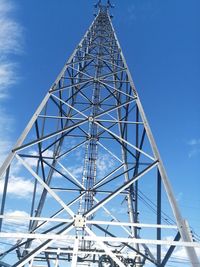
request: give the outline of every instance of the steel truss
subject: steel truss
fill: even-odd
[[[194,247],[200,247],[200,244],[192,241],[189,228],[180,213],[155,142],[114,30],[109,13],[110,1],[105,6],[99,1],[97,5],[99,11],[90,27],[39,106],[0,170],[0,174],[4,182],[1,205],[0,220],[0,236],[5,245],[0,258],[0,265],[17,267],[26,266],[121,266],[155,266],[164,267],[170,259],[174,250],[184,246],[192,266],[200,266]],[[24,181],[29,197],[25,193],[13,203],[13,191],[20,179]],[[165,206],[174,222],[166,220]],[[165,195],[168,202],[169,206],[162,203]],[[149,207],[152,213],[144,214]],[[14,208],[18,213],[8,212]],[[174,240],[166,238],[174,235]]]

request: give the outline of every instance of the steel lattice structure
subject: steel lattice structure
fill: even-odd
[[[49,266],[121,266],[157,266],[162,267],[166,266],[174,250],[184,246],[192,266],[200,266],[194,247],[200,247],[200,244],[193,242],[188,225],[183,219],[180,213],[155,142],[114,30],[109,11],[111,7],[110,0],[104,5],[99,1],[97,5],[98,13],[90,27],[39,106],[0,170],[0,174],[4,182],[1,205],[0,228],[0,237],[6,244],[0,258],[0,266]],[[12,187],[16,186],[20,176],[29,195],[25,195],[25,201],[16,197],[13,203]],[[162,211],[165,207],[173,220],[165,222],[167,214]],[[22,213],[9,214],[9,210],[13,207]],[[163,204],[163,199],[169,203],[169,205]],[[167,239],[169,235],[175,240]],[[151,213],[146,213],[149,208]]]

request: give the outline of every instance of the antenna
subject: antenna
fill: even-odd
[[[101,6],[101,0],[100,0],[93,6],[96,8]]]
[[[111,7],[109,8],[114,8],[115,6],[111,4],[110,0],[108,0],[107,3],[108,8]]]

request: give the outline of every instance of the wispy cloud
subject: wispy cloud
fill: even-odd
[[[188,145],[192,146],[196,145],[200,145],[200,138],[198,139],[191,139],[188,143]]]
[[[14,84],[15,84],[18,79],[16,75],[15,70],[17,67],[16,63],[11,62],[10,63],[8,59],[4,59],[0,58],[0,99],[4,99],[4,98],[8,97],[8,93],[7,88]]]
[[[100,153],[97,160],[97,173],[100,178],[101,178],[107,174],[114,168],[115,164],[115,162],[113,158],[107,153]]]
[[[0,98],[3,98],[8,95],[7,88],[12,85],[18,80],[18,76],[16,74],[17,63],[10,59],[12,55],[21,53],[23,49],[22,46],[23,34],[23,30],[21,25],[14,19],[13,12],[15,9],[13,2],[10,0],[0,0],[0,26],[1,24],[0,31]]]
[[[16,20],[14,16],[15,10],[16,9],[13,0],[0,0],[0,104],[2,104],[9,95],[9,88],[15,84],[19,79],[18,70],[18,63],[12,59],[12,56],[22,53],[23,49],[23,28]],[[5,110],[1,107],[0,112],[0,165],[3,160],[7,154],[12,144],[10,136],[10,132],[12,120]],[[10,125],[10,128],[7,126]]]
[[[188,153],[189,158],[191,158],[199,155],[200,153],[200,138],[195,138],[191,139],[188,143],[189,147],[190,147],[189,154]]]
[[[75,165],[77,166],[70,167],[69,170],[70,172],[75,178],[79,178],[79,181],[83,173],[83,166],[81,166]]]
[[[2,108],[0,108],[0,166],[8,152],[8,149],[11,147],[12,143],[12,142],[8,136],[11,134],[12,128],[13,120],[10,116],[6,114],[6,111]]]
[[[151,19],[157,15],[159,11],[158,8],[158,0],[154,0],[152,1],[134,1],[128,8],[128,16],[126,17],[129,21],[142,20],[142,21]]]
[[[176,196],[176,201],[178,202],[182,200],[183,196],[183,192],[179,192]]]

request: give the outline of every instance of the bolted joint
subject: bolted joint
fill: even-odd
[[[94,122],[94,117],[90,116],[88,118],[89,122]]]
[[[74,226],[77,228],[84,228],[86,225],[86,220],[84,216],[80,215],[75,215],[74,218]]]

